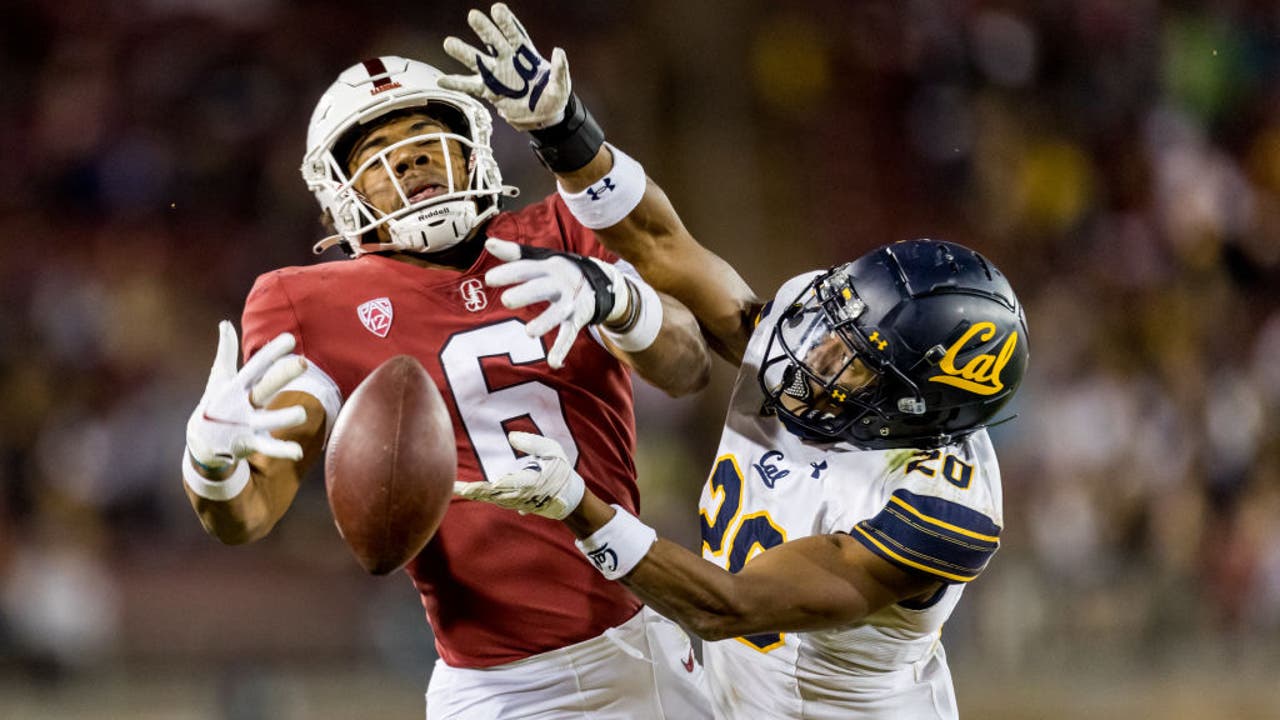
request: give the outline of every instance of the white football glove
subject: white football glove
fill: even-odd
[[[550,63],[540,55],[517,18],[504,3],[495,3],[491,9],[492,19],[476,8],[469,11],[468,23],[486,48],[482,51],[452,35],[444,40],[444,51],[475,73],[471,75],[445,75],[437,80],[440,87],[463,92],[491,103],[501,117],[517,130],[524,131],[546,128],[562,121],[572,91],[566,55],[562,49],[554,48]]]
[[[302,357],[289,354],[296,344],[290,333],[281,334],[268,343],[237,371],[239,344],[234,326],[226,320],[219,323],[219,343],[204,395],[187,423],[187,446],[192,459],[209,470],[224,469],[255,452],[278,458],[297,460],[302,457],[302,448],[297,442],[280,440],[271,436],[270,431],[298,425],[306,421],[306,410],[300,406],[268,410],[260,409],[284,386],[305,371],[306,362]]]
[[[506,308],[515,309],[539,302],[550,302],[549,308],[526,324],[526,332],[532,337],[539,337],[558,327],[559,331],[546,359],[553,369],[561,369],[568,352],[580,331],[588,325],[619,319],[628,308],[627,281],[616,267],[595,258],[522,245],[490,237],[486,242],[486,250],[505,263],[488,271],[484,282],[491,287],[517,285],[501,294],[501,299]]]
[[[559,443],[544,436],[517,431],[509,433],[508,438],[512,448],[527,454],[520,469],[504,475],[493,481],[464,482],[455,480],[454,494],[462,498],[486,502],[525,514],[535,514],[555,520],[566,518],[581,502],[585,492],[585,483],[569,463]]]

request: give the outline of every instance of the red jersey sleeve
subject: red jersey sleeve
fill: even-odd
[[[250,358],[265,344],[280,334],[286,332],[293,333],[298,342],[294,352],[305,355],[298,316],[277,271],[258,276],[246,300],[242,318],[242,361]]]

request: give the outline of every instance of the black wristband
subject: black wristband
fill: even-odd
[[[587,165],[597,154],[604,141],[603,130],[575,94],[571,94],[565,109],[565,117],[561,122],[546,128],[529,131],[532,138],[531,147],[545,166],[555,173],[565,173],[577,170]]]

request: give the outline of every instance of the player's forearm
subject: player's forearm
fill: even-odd
[[[607,145],[602,145],[591,160],[584,166],[576,170],[558,172],[554,173],[560,186],[566,191],[572,193],[580,193],[604,177],[612,167],[613,161],[611,153]]]
[[[615,349],[638,374],[648,382],[673,397],[688,395],[704,388],[709,380],[711,359],[707,344],[695,319],[689,310],[670,297],[661,296],[663,307],[663,324],[656,339],[647,349],[627,354]]]
[[[759,620],[751,617],[751,609],[740,602],[747,596],[739,586],[737,577],[672,542],[659,538],[644,554],[638,565],[621,580],[635,595],[665,616],[677,622],[703,639],[714,640],[762,631],[752,629]],[[565,524],[580,540],[590,538],[616,517],[615,510],[588,489],[578,507],[564,519]],[[620,555],[628,554],[625,549],[615,548]]]
[[[605,246],[632,264],[652,287],[673,297],[690,309],[708,336],[713,349],[736,366],[740,361],[753,327],[753,311],[759,304],[749,286],[730,265],[698,243],[690,234],[662,189],[645,175],[639,163],[604,144],[586,166],[570,172],[557,172],[558,182],[572,213],[595,232]]]
[[[734,575],[676,544],[659,540],[623,582],[639,597],[705,640],[716,640],[768,632],[806,631],[845,626],[859,622],[872,612],[910,595],[897,595],[868,578],[865,572],[842,557],[842,540],[834,536],[812,536],[778,547],[753,559],[745,568]]]
[[[262,463],[262,468],[251,459],[243,461],[250,467],[250,479],[242,491],[228,500],[214,499],[197,495],[188,484],[186,490],[188,498],[206,532],[225,544],[238,545],[256,541],[269,533],[291,503],[299,483],[295,474],[282,463]]]
[[[307,392],[283,391],[267,406],[269,410],[301,405],[307,417],[302,424],[273,432],[274,438],[298,442],[302,449],[302,459],[295,461],[255,453],[237,462],[234,467],[215,474],[199,470],[189,456],[183,458],[184,487],[189,500],[206,532],[226,544],[233,545],[253,542],[268,534],[290,506],[305,472],[322,454],[326,413],[319,400]],[[235,468],[249,473],[245,482],[230,487],[222,483],[234,483]]]
[[[262,505],[254,501],[249,491],[230,501],[216,501],[194,496],[188,489],[188,496],[205,532],[227,545],[238,545],[253,542],[266,535],[275,524],[267,519]]]
[[[739,364],[752,330],[751,309],[758,304],[754,294],[743,278],[724,260],[698,243],[686,229],[663,191],[653,182],[649,181],[642,201],[620,223],[595,231],[603,244],[633,265],[644,279],[657,290],[670,295],[689,308],[709,336],[714,349],[732,363]]]
[[[738,578],[677,544],[660,538],[636,568],[621,580],[635,595],[663,615],[677,622],[692,633],[705,640],[714,641],[769,630],[760,624],[760,618],[752,616],[749,608],[741,602],[744,596]]]

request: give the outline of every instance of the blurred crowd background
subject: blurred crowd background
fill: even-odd
[[[1003,547],[944,633],[968,718],[1280,717],[1280,200],[1280,5],[1273,1],[1044,0],[534,1],[511,3],[543,51],[566,47],[577,89],[614,142],[645,163],[700,240],[734,264],[761,295],[795,273],[850,259],[883,242],[926,235],[976,246],[1010,277],[1027,308],[1033,361],[1009,422],[993,430],[1006,478]],[[309,253],[321,233],[317,207],[298,176],[308,117],[318,95],[346,65],[376,54],[401,54],[452,68],[439,43],[447,33],[470,39],[465,2],[287,2],[283,0],[10,0],[0,22],[0,694],[4,718],[254,718],[419,717],[433,647],[408,580],[363,576],[333,529],[318,473],[269,539],[230,549],[205,536],[183,495],[178,470],[185,420],[203,389],[220,317],[236,318],[255,275],[279,266],[341,260]],[[732,371],[720,365],[708,392],[679,402],[637,384],[645,519],[691,547],[696,541],[696,499],[715,450]],[[554,190],[521,136],[500,123],[494,145],[506,179],[524,190],[517,206]]]

